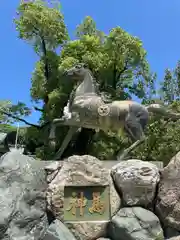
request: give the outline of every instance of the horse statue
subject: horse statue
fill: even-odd
[[[124,151],[122,155],[118,155],[118,159],[120,160],[124,159],[126,155],[145,140],[145,136],[144,131],[148,123],[149,117],[149,112],[166,116],[175,120],[180,119],[180,114],[167,111],[164,107],[158,104],[152,104],[145,106],[141,104],[131,100],[113,101],[110,103],[105,103],[102,98],[98,93],[97,85],[90,70],[83,64],[78,64],[73,67],[65,72],[66,76],[73,81],[76,81],[77,85],[78,85],[64,109],[64,114],[62,118],[58,119],[54,119],[52,125],[49,137],[50,141],[51,140],[55,139],[55,129],[57,125],[66,125],[70,126],[69,132],[64,140],[60,149],[56,155],[56,159],[60,158],[71,139],[73,135],[76,131],[80,130],[81,127],[105,131],[103,132],[114,131],[119,131],[120,128],[123,128],[125,132],[130,138],[133,143],[129,148]]]

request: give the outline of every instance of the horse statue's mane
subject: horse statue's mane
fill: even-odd
[[[90,70],[90,69],[86,67],[86,71],[87,69],[92,77],[92,81],[95,87],[96,92],[99,96],[100,92],[99,85],[96,79],[93,75],[92,70]]]

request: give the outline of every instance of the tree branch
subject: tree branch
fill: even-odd
[[[44,110],[35,106],[34,105],[34,109],[37,111],[44,112]]]
[[[34,29],[34,32],[36,36],[40,37],[41,42],[42,46],[42,50],[44,57],[44,75],[46,79],[46,82],[50,81],[49,80],[49,72],[48,65],[47,52],[45,40],[43,36],[41,34],[39,30],[36,26],[33,25]],[[47,104],[49,99],[48,96],[49,95],[46,95],[43,100],[44,100],[44,103]]]
[[[114,63],[113,68],[113,82],[112,86],[114,90],[116,90],[117,80],[116,82],[117,78],[116,79],[117,72],[116,63]]]
[[[125,63],[124,67],[118,74],[116,79],[119,79],[120,77],[127,69],[128,60],[126,60]]]
[[[49,79],[49,75],[48,64],[47,53],[45,41],[43,37],[41,37],[42,45],[42,49],[44,56],[45,69],[44,69],[45,71],[44,74],[47,82]]]
[[[45,62],[44,60],[45,68],[44,70],[45,70],[44,74],[47,82],[49,79],[49,74],[48,65],[47,52],[45,40],[43,36],[41,34],[39,30],[36,26],[33,25],[35,32],[34,30],[34,34],[38,36],[38,34],[41,40],[42,46],[42,51],[44,56]]]
[[[7,116],[22,122],[26,124],[27,125],[35,127],[40,129],[41,127],[41,126],[34,124],[30,123],[27,121],[14,115],[10,113],[8,113],[2,110],[0,110],[1,113]]]
[[[48,63],[47,52],[46,45],[44,37],[40,36],[42,44],[42,50],[44,57],[44,75],[46,79],[46,84],[48,84],[49,78],[49,74]],[[44,98],[44,103],[47,104],[49,100],[48,96],[47,94]]]
[[[50,121],[45,123],[45,124],[42,125],[42,126],[30,123],[27,121],[14,115],[10,113],[8,113],[2,110],[0,110],[1,113],[7,116],[22,122],[29,126],[30,126],[34,127],[38,129],[42,129],[46,126],[50,124],[52,123]]]

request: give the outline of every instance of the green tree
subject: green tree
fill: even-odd
[[[25,122],[23,123],[28,124],[28,122],[22,118],[25,117],[31,114],[31,109],[26,106],[27,105],[21,102],[16,103],[18,104],[12,104],[11,101],[4,100],[0,100],[0,124],[11,124],[18,121]]]
[[[94,75],[99,86],[100,90],[107,99],[116,100],[131,99],[135,96],[143,101],[147,100],[147,94],[152,97],[154,93],[154,77],[150,72],[148,63],[146,59],[146,52],[142,46],[142,42],[136,37],[132,36],[120,27],[112,28],[108,35],[97,29],[94,20],[88,15],[76,29],[76,40],[70,40],[64,22],[64,20],[59,7],[55,6],[49,7],[45,1],[37,1],[21,3],[18,9],[18,14],[15,23],[21,39],[25,40],[33,46],[40,59],[36,64],[32,78],[31,97],[36,102],[43,101],[43,108],[37,110],[42,112],[40,124],[46,123],[56,117],[60,117],[64,106],[67,102],[69,95],[73,88],[73,83],[68,81],[63,77],[62,73],[76,63],[81,62],[87,63]],[[124,137],[120,132],[114,141],[114,133],[110,133],[106,134],[101,132],[96,134],[92,131],[83,129],[81,133],[86,132],[86,137],[91,136],[91,140],[88,146],[87,153],[95,155],[103,159],[108,159],[114,157]],[[57,150],[60,145],[68,129],[67,127],[59,127],[57,130]],[[37,150],[43,154],[43,158],[48,155],[49,149],[46,143],[43,148]],[[85,135],[81,134],[81,138],[76,139],[83,144]],[[130,144],[127,139],[122,145],[122,149]],[[42,138],[47,139],[48,133],[47,128]]]
[[[171,119],[164,119],[160,116],[151,116],[150,123],[147,129],[146,135],[148,136],[147,141],[133,152],[131,156],[135,156],[138,158],[148,161],[163,161],[166,166],[169,161],[180,149],[180,145],[179,141],[180,135],[180,120],[176,121],[172,121]],[[171,111],[180,112],[180,103],[179,99],[180,93],[180,63],[178,62],[176,68],[171,70],[167,69],[166,68],[163,80],[160,83],[160,88],[156,90],[158,94],[156,98],[152,99],[151,98],[152,102],[156,102],[161,104]]]
[[[36,110],[42,112],[39,125],[27,127],[25,137],[26,144],[33,151],[43,159],[52,157],[54,153],[49,147],[47,142],[48,136],[48,129],[44,124],[56,117],[61,117],[63,109],[73,88],[73,83],[63,77],[63,72],[77,63],[82,62],[86,63],[92,71],[103,97],[107,101],[113,100],[138,99],[144,104],[148,104],[154,102],[159,102],[174,111],[179,111],[180,81],[180,62],[173,71],[165,70],[165,76],[158,89],[157,86],[157,74],[151,73],[146,57],[146,52],[140,39],[129,34],[120,27],[116,27],[110,30],[109,34],[105,34],[101,30],[97,29],[96,24],[92,18],[88,16],[80,23],[76,30],[76,36],[75,40],[69,39],[68,34],[58,2],[49,2],[36,0],[32,2],[25,2],[20,4],[15,22],[20,38],[30,43],[34,50],[39,55],[39,60],[36,64],[32,77],[31,96],[34,103],[43,102],[42,110],[35,106]],[[162,160],[166,163],[180,148],[178,141],[180,132],[179,123],[157,116],[151,116],[149,125],[146,132],[147,139],[145,143],[131,153],[131,157],[135,157],[145,160]],[[120,146],[122,150],[131,144],[122,131],[117,134],[112,132],[106,133],[102,132],[96,133],[92,130],[82,129],[81,133],[75,136],[66,154],[79,153],[84,147],[84,153],[92,154],[102,159],[114,159]],[[57,140],[57,151],[67,133],[68,127],[59,127],[56,132]],[[19,107],[15,106],[11,108],[10,113],[15,113],[15,117],[21,117],[26,106],[20,103]],[[5,120],[8,119],[17,119],[9,115],[1,113],[0,118]]]
[[[58,57],[55,51],[58,47],[61,47],[68,38],[67,31],[64,22],[63,15],[60,13],[59,8],[56,2],[54,4],[55,7],[48,7],[45,1],[36,0],[32,2],[27,2],[21,3],[18,9],[17,16],[15,20],[16,28],[19,33],[19,37],[24,40],[25,40],[33,46],[35,51],[40,57],[40,61],[37,62],[35,70],[32,77],[32,82],[31,93],[32,99],[36,101],[43,100],[44,104],[46,109],[46,105],[49,99],[48,94],[52,92],[57,85],[59,79],[56,77],[57,73]]]
[[[35,71],[33,72],[32,79],[31,96],[32,100],[36,103],[43,101],[43,108],[41,109],[35,107],[35,109],[42,112],[42,116],[40,120],[41,125],[46,122],[50,121],[55,115],[59,115],[63,108],[63,100],[66,96],[67,93],[64,94],[64,91],[61,91],[62,86],[59,86],[60,75],[58,72],[59,61],[59,57],[56,53],[57,49],[61,48],[68,38],[67,31],[64,22],[63,15],[61,14],[58,2],[53,2],[49,7],[49,3],[45,1],[39,1],[38,0],[31,2],[22,2],[19,7],[17,13],[18,13],[15,22],[17,30],[21,39],[25,40],[32,45],[35,51],[39,55],[39,60],[36,64]],[[46,139],[48,134],[48,130],[44,128],[43,131],[43,138],[46,134]],[[46,140],[44,147],[44,148],[48,149]]]
[[[154,91],[154,83],[155,77],[149,73],[149,66],[146,60],[146,53],[142,46],[141,41],[137,38],[130,35],[119,27],[112,29],[108,35],[106,35],[97,30],[94,22],[90,17],[86,17],[82,23],[77,27],[78,39],[68,42],[63,48],[60,56],[61,60],[60,69],[62,72],[76,62],[85,62],[89,66],[93,73],[99,86],[101,91],[105,92],[109,96],[111,100],[116,100],[131,99],[135,96],[142,99],[146,98],[146,93],[153,95]],[[94,135],[92,143],[89,145],[88,152],[99,157],[101,159],[110,159],[115,158],[120,145],[122,149],[123,149],[129,145],[128,139],[124,140],[125,136],[120,133],[119,135],[112,133],[106,134],[101,132],[96,134],[93,132]],[[84,25],[86,29],[83,29]]]
[[[0,132],[7,133],[8,133],[8,141],[9,143],[14,145],[15,143],[16,136],[17,130],[17,126],[13,125],[18,122],[23,122],[27,125],[33,126],[33,128],[37,126],[36,125],[29,123],[23,118],[31,114],[31,109],[27,107],[24,103],[20,102],[19,102],[16,104],[12,104],[11,101],[3,100],[1,100],[0,103]],[[19,130],[18,144],[24,145],[25,143],[26,127],[20,127]]]

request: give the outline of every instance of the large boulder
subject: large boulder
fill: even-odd
[[[163,231],[164,229],[164,234],[167,239],[174,237],[180,236],[180,232],[177,230],[170,227],[164,227]]]
[[[179,231],[180,231],[180,200],[179,202],[180,196],[180,152],[175,156],[173,157],[169,163],[161,172],[161,179],[159,184],[158,195],[157,193],[156,212],[165,227],[170,227]]]
[[[0,132],[0,156],[1,156],[10,150],[9,149],[9,148],[7,140],[7,133]]]
[[[160,225],[160,224],[159,220],[155,214],[150,211],[147,210],[140,207],[126,207],[128,208],[123,208],[119,210],[119,211],[112,219],[112,220],[109,225],[108,233],[111,239],[116,240],[164,240],[163,231]]]
[[[168,238],[167,240],[180,240],[180,236],[175,236],[177,237]]]
[[[133,159],[131,160],[123,161],[114,166],[113,167],[111,171],[111,175],[113,179],[118,192],[119,192],[120,196],[122,196],[123,205],[126,206],[133,206],[135,205],[147,207],[149,205],[151,205],[155,197],[157,185],[160,179],[159,171],[156,165],[155,165],[151,163],[139,160]]]
[[[45,236],[43,239],[44,240],[76,240],[75,238],[68,228],[60,221],[56,219],[55,221],[51,223]]]
[[[46,178],[46,174],[44,170],[39,168],[36,164],[35,160],[16,151],[7,153],[0,158],[0,239],[4,240],[11,239],[15,239],[28,240],[33,239],[39,240],[43,238],[48,227],[48,222],[46,214],[46,191],[47,187]]]
[[[87,186],[91,185],[93,186],[106,185],[110,185],[110,195],[111,217],[119,210],[120,206],[120,199],[114,187],[113,182],[110,175],[110,170],[103,168],[102,162],[96,158],[88,155],[83,156],[73,156],[65,159],[62,166],[60,166],[59,170],[54,176],[51,172],[51,175],[53,178],[49,184],[47,195],[48,207],[52,211],[56,218],[65,223],[75,236],[77,240],[87,240],[96,239],[99,237],[103,237],[106,235],[106,231],[107,221],[95,222],[83,221],[85,222],[77,222],[66,223],[64,220],[64,187],[68,185],[69,186]],[[50,167],[47,166],[46,168],[50,173]],[[51,165],[53,170],[55,170],[55,165]]]
[[[112,240],[109,238],[99,238],[96,240]]]

